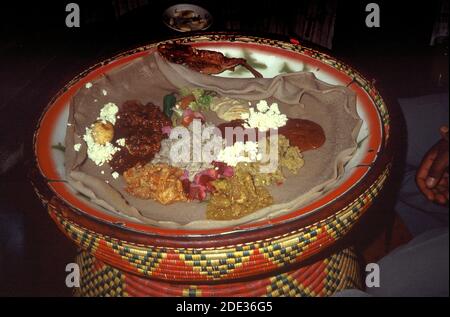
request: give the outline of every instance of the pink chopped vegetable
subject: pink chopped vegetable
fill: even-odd
[[[186,170],[181,178],[183,188],[190,200],[198,200],[202,201],[206,198],[208,193],[214,191],[214,187],[212,184],[213,181],[220,178],[233,176],[234,172],[233,168],[228,166],[224,163],[220,162],[212,162],[214,168],[204,170],[196,174],[192,182],[189,181],[189,176]]]

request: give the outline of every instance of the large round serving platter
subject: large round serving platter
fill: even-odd
[[[326,54],[299,44],[235,34],[217,33],[185,37],[169,40],[190,44],[199,48],[221,51],[228,56],[243,57],[265,77],[272,77],[285,72],[312,71],[318,79],[328,83],[347,86],[357,94],[357,111],[364,122],[357,139],[358,145],[355,155],[346,166],[344,176],[320,197],[297,210],[266,220],[225,228],[204,230],[172,229],[151,226],[109,211],[95,205],[76,193],[64,180],[64,153],[59,149],[64,142],[70,99],[80,88],[111,70],[152,52],[160,42],[147,45],[119,54],[92,67],[80,74],[64,87],[51,101],[45,109],[39,121],[34,137],[34,150],[38,175],[32,179],[38,194],[54,213],[52,217],[60,224],[71,225],[77,230],[86,230],[91,234],[129,242],[136,245],[175,248],[221,248],[266,240],[281,239],[304,229],[315,230],[316,234],[330,234],[335,241],[347,231],[374,200],[388,176],[392,157],[389,110],[378,92],[371,83],[349,66]],[[219,75],[227,77],[251,77],[250,73],[239,67],[234,71],[227,71]],[[331,229],[326,226],[331,223],[336,224],[336,219],[343,222]]]

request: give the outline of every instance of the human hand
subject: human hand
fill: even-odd
[[[443,205],[448,204],[449,198],[449,174],[448,170],[449,160],[449,152],[448,127],[446,126],[440,128],[442,139],[434,145],[431,148],[424,157],[416,175],[416,182],[420,190],[427,198],[429,200]]]

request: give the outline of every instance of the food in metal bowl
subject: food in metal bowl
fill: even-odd
[[[163,20],[166,25],[175,30],[181,32],[187,32],[205,30],[211,25],[212,21],[211,14],[203,8],[195,5],[179,4],[171,7],[166,10],[163,15]]]

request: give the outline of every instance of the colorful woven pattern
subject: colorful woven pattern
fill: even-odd
[[[65,219],[59,212],[58,206],[51,203],[48,205],[50,215],[62,231],[79,246],[100,260],[120,270],[142,276],[173,281],[197,281],[230,280],[264,274],[291,264],[298,263],[323,250],[345,235],[370,205],[381,189],[389,173],[387,169],[368,190],[351,204],[334,215],[307,227],[279,236],[264,240],[226,247],[206,248],[173,248],[144,245],[140,245],[102,235],[91,231]]]
[[[299,296],[303,297],[318,296],[330,296],[340,290],[348,288],[361,288],[360,273],[356,257],[352,249],[346,249],[325,259],[289,272],[257,280],[222,284],[200,285],[177,284],[158,281],[135,276],[111,267],[85,252],[81,252],[77,258],[81,275],[80,287],[74,293],[78,296],[180,296],[198,297],[200,296],[217,297],[250,296]]]

